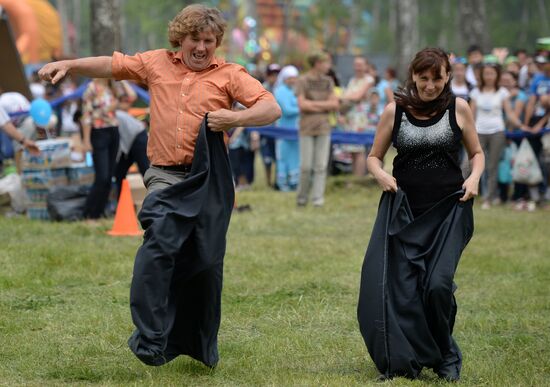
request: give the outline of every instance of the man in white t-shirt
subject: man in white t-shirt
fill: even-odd
[[[18,142],[32,153],[39,153],[39,149],[35,143],[35,142],[27,138],[21,133],[17,129],[11,121],[9,116],[2,106],[0,106],[0,127],[9,137]]]
[[[476,67],[480,66],[483,60],[483,54],[480,47],[476,45],[473,45],[468,48],[467,53],[467,57],[468,65],[466,69],[466,75],[465,73],[466,81],[473,86],[477,86],[477,78],[475,72]]]

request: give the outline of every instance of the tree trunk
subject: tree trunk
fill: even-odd
[[[69,22],[68,11],[65,0],[57,0],[57,9],[60,16],[61,22],[62,30],[65,31],[62,35],[63,55],[70,56],[75,55],[72,51],[72,47],[70,46],[69,37],[68,30],[69,32]]]
[[[372,25],[370,31],[377,31],[380,25],[381,11],[381,0],[374,0],[374,4],[372,6]]]
[[[288,32],[291,27],[291,18],[292,14],[291,11],[293,7],[293,0],[287,0],[281,2],[283,9],[283,23],[282,38],[280,46],[279,58],[279,62],[283,64],[287,62],[287,54],[288,36]]]
[[[437,45],[444,50],[448,51],[449,43],[449,28],[445,28],[440,34],[438,38]],[[442,7],[441,16],[443,20],[447,20],[451,24],[450,16],[451,12],[450,0],[443,0],[441,5]]]
[[[77,57],[81,56],[81,40],[82,42],[81,35],[82,31],[81,27],[82,10],[80,1],[78,1],[73,3],[73,24],[76,30],[75,33],[75,39],[73,43],[74,45],[73,49],[74,53]]]
[[[549,30],[549,23],[548,16],[545,3],[545,0],[538,0],[537,2],[539,10],[540,16],[543,19],[542,28],[541,34],[546,36],[548,34]]]
[[[419,49],[418,0],[401,0],[395,2],[396,6],[397,26],[396,34],[397,38],[397,66],[398,78],[402,80],[406,79],[408,66],[414,55]]]
[[[479,45],[484,53],[488,53],[491,48],[490,38],[488,34],[485,0],[460,0],[458,3],[461,26],[460,30],[462,37],[462,41],[465,49],[472,45]]]
[[[520,26],[521,24],[520,34],[518,38],[518,46],[521,47],[525,47],[527,44],[527,31],[529,27],[529,12],[528,3],[526,2],[522,2],[521,19]]]
[[[112,55],[113,51],[120,50],[120,13],[119,0],[91,0],[91,41],[92,55],[98,56],[103,55]]]

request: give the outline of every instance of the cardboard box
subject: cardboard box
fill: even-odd
[[[67,175],[69,185],[77,185],[90,186],[94,183],[95,173],[93,166],[88,166],[84,163],[79,163],[73,164],[65,170]]]
[[[35,142],[40,150],[40,155],[33,155],[26,150],[24,151],[22,161],[22,169],[26,170],[66,168],[71,166],[71,143],[69,139],[63,138],[52,139],[37,141]]]
[[[56,169],[23,170],[22,177],[23,186],[27,189],[45,189],[57,186],[64,186],[68,184],[68,180],[67,175],[66,168],[54,168]]]
[[[38,220],[50,220],[50,217],[47,208],[43,207],[36,207],[38,208],[29,207],[27,210],[27,216],[29,219]]]

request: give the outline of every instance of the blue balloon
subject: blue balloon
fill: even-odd
[[[34,121],[36,125],[43,127],[47,125],[50,120],[52,113],[52,109],[50,103],[43,99],[39,98],[32,101],[30,109],[30,114]]]

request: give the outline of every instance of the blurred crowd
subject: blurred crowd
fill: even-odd
[[[270,63],[254,74],[275,97],[282,110],[282,117],[273,125],[284,129],[299,129],[300,136],[273,137],[245,128],[235,128],[229,132],[229,153],[237,191],[248,189],[255,179],[255,159],[259,155],[269,187],[283,192],[298,191],[297,205],[305,205],[311,195],[313,205],[322,205],[326,174],[345,172],[350,175],[348,186],[358,177],[367,176],[366,159],[370,144],[330,145],[330,132],[375,133],[380,116],[386,105],[394,100],[394,92],[400,87],[395,68],[378,69],[366,56],[356,56],[353,61],[353,77],[343,86],[329,54],[317,53],[308,57],[302,65]],[[550,166],[550,135],[545,132],[550,114],[550,56],[545,50],[531,54],[522,49],[512,53],[502,47],[485,54],[478,46],[473,46],[463,55],[451,53],[452,72],[451,87],[454,94],[470,102],[487,162],[481,186],[483,210],[507,203],[514,209],[532,211],[545,207],[550,200],[548,177]],[[85,217],[94,219],[104,216],[111,186],[118,187],[132,165],[143,174],[149,165],[146,153],[147,137],[147,108],[134,108],[137,98],[134,86],[129,83],[95,79],[85,85],[84,93],[74,96],[80,84],[70,76],[57,85],[42,83],[34,73],[29,81],[33,98],[55,101],[64,96],[70,97],[54,107],[46,122],[38,122],[31,115],[19,113],[29,111],[32,103],[20,93],[0,91],[0,107],[8,113],[13,124],[27,138],[33,140],[61,137],[71,137],[75,156],[92,161],[95,171],[95,179],[86,206]],[[524,136],[531,147],[543,176],[543,180],[531,185],[515,181],[512,171],[516,155]],[[21,153],[21,145],[3,135],[0,139],[0,163]],[[245,109],[237,103],[234,109]],[[464,174],[468,173],[465,161]]]
[[[149,166],[146,150],[147,142],[147,108],[132,108],[137,99],[136,92],[130,83],[125,81],[119,82],[103,79],[94,79],[88,82],[80,84],[69,75],[61,82],[55,85],[42,83],[35,72],[29,81],[33,99],[31,103],[23,94],[16,92],[0,92],[0,106],[10,117],[11,122],[25,138],[34,141],[63,138],[70,140],[72,161],[85,163],[94,168],[94,181],[90,188],[83,211],[83,216],[88,219],[97,219],[109,215],[113,208],[108,208],[108,202],[113,188],[120,194],[121,183],[134,163],[135,169],[143,175]],[[16,172],[21,173],[21,160],[23,150],[19,142],[3,136],[0,145],[0,167],[4,168],[11,160],[15,160]]]
[[[534,211],[538,208],[546,208],[550,199],[548,184],[550,164],[550,134],[545,133],[550,113],[550,55],[546,50],[530,54],[525,50],[510,51],[504,48],[497,48],[486,54],[477,46],[471,46],[463,56],[450,52],[452,67],[451,88],[454,94],[470,103],[487,162],[481,185],[482,210],[507,203],[516,210]],[[380,72],[366,57],[358,56],[353,59],[353,77],[343,86],[328,54],[324,56],[326,77],[331,79],[338,106],[330,112],[328,119],[332,131],[374,133],[381,114],[386,105],[393,101],[393,92],[400,87],[395,69],[389,66]],[[260,155],[267,179],[267,184],[277,190],[290,191],[299,189],[300,175],[304,173],[298,140],[276,139],[240,128],[232,133],[230,150],[237,189],[247,189],[254,180],[254,154]],[[297,128],[304,134],[299,121],[309,113],[299,104],[298,85],[314,68],[316,64],[304,62],[303,66],[268,64],[263,73],[255,74],[275,96],[284,116],[274,125],[286,128]],[[345,145],[331,145],[325,168],[327,173],[347,172],[351,175],[366,176],[366,158],[370,145]],[[524,137],[532,150],[542,174],[542,180],[534,185],[515,181],[512,173],[515,159]],[[467,158],[464,153],[463,172],[468,175]]]

